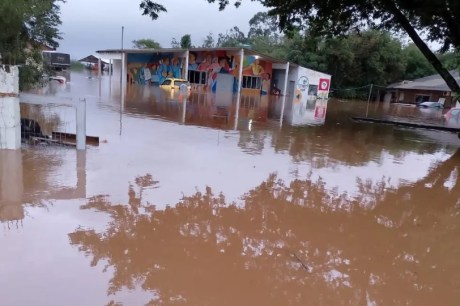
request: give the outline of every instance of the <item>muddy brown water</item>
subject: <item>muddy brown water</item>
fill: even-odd
[[[192,97],[185,110],[180,102],[166,101],[169,94],[153,88],[131,87],[121,108],[118,79],[104,76],[101,82],[82,73],[75,73],[67,86],[52,85],[47,92],[60,97],[87,98],[88,134],[100,136],[102,142],[99,147],[89,147],[85,153],[67,147],[25,146],[20,152],[0,151],[0,305],[389,305],[458,305],[460,298],[460,142],[455,134],[426,130],[404,129],[386,125],[355,123],[349,117],[364,115],[367,107],[365,102],[330,101],[326,124],[318,127],[280,127],[278,102],[263,104],[253,100],[243,101],[236,120],[236,105],[225,106],[204,97]],[[23,105],[23,111],[46,124],[44,128],[72,132],[74,128],[74,110],[49,106],[40,108]],[[370,104],[369,115],[440,124],[442,111]]]

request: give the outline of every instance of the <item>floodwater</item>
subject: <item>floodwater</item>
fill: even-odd
[[[62,146],[24,146],[21,152],[0,151],[0,305],[390,305],[460,305],[460,139],[450,133],[353,122],[350,116],[388,116],[433,123],[441,120],[442,111],[372,104],[368,108],[365,102],[330,101],[325,125],[313,127],[280,127],[278,102],[243,101],[236,119],[236,104],[226,106],[206,97],[193,96],[184,110],[183,102],[166,101],[168,94],[156,88],[132,86],[121,104],[119,78],[104,76],[101,82],[82,73],[74,73],[66,86],[53,85],[48,92],[59,97],[85,98],[87,105],[87,134],[101,137],[101,144],[81,152]],[[54,129],[72,133],[75,129],[75,110],[68,107],[22,105],[23,113],[42,122],[45,132]]]

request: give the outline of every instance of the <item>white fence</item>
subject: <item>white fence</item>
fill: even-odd
[[[20,100],[20,103],[25,103],[30,104],[50,106],[56,105],[57,106],[68,106],[73,107],[76,111],[76,144],[77,150],[86,150],[86,99],[79,99],[78,101],[74,101],[72,98],[68,98],[51,96],[32,94],[21,93],[19,96]]]

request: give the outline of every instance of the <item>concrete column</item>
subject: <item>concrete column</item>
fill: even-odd
[[[18,98],[19,90],[19,70],[17,66],[0,65],[0,149],[9,149],[16,150],[21,148],[21,136],[20,115],[19,96]]]
[[[109,62],[109,96],[111,96],[112,90],[112,59],[110,59]]]
[[[280,127],[282,126],[283,122],[284,113],[285,109],[286,100],[287,90],[288,81],[289,69],[289,63],[290,62],[286,63],[286,69],[285,73],[284,86],[282,94],[282,106],[280,118]]]
[[[125,65],[126,64],[125,59],[125,55],[123,51],[121,54],[121,74],[120,79],[122,91],[123,93],[123,88],[125,87],[127,82],[126,81],[126,77],[127,79]]]
[[[235,115],[234,130],[237,130],[239,117],[239,111],[241,98],[241,94],[242,80],[243,74],[242,74],[244,62],[244,49],[240,49],[240,60],[238,68],[238,82],[237,91],[236,108]]]
[[[188,81],[188,75],[189,59],[189,51],[188,48],[185,54],[185,60],[184,75],[184,79]]]
[[[98,58],[98,78],[101,78],[102,71],[102,67],[101,64],[102,66],[101,58]]]

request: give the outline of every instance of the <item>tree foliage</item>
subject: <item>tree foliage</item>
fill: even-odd
[[[132,41],[133,45],[134,48],[139,49],[160,49],[161,47],[161,45],[159,43],[152,39],[137,39],[139,40],[134,40]]]
[[[41,49],[42,45],[54,48],[58,46],[57,40],[61,38],[57,27],[61,24],[59,15],[60,9],[58,4],[61,0],[2,0],[0,3],[0,53],[4,63],[10,64],[25,63],[25,53]]]
[[[54,48],[58,46],[57,40],[61,38],[58,27],[61,23],[59,14],[60,10],[59,3],[62,0],[1,0],[0,5],[0,62],[11,65],[20,65],[20,89],[23,90],[42,82],[42,76],[45,72],[42,63],[41,51],[44,46]]]
[[[171,43],[171,47],[174,48],[180,48],[180,44],[179,40],[178,42],[176,38],[172,38]]]
[[[208,33],[208,34],[203,41],[202,48],[213,48],[215,47],[215,43],[213,35],[213,33]]]
[[[235,26],[229,30],[225,33],[222,33],[218,34],[217,46],[222,47],[240,47],[245,45],[249,43],[249,41],[245,34],[236,26]]]
[[[148,15],[151,19],[155,20],[159,17],[159,13],[163,12],[167,12],[166,8],[162,5],[157,3],[150,0],[142,0],[139,6],[142,11],[142,15]]]
[[[180,47],[184,49],[192,48],[193,47],[192,44],[191,36],[190,34],[186,34],[182,36],[180,42]]]
[[[186,34],[181,37],[180,41],[179,42],[176,38],[172,38],[171,45],[172,48],[181,48],[185,49],[192,48],[194,47],[192,43],[191,36],[190,34]]]
[[[410,80],[437,73],[432,66],[419,50],[414,44],[410,44],[405,47],[403,51],[406,59],[406,67],[404,75],[404,79]],[[443,62],[445,60],[440,60]]]

